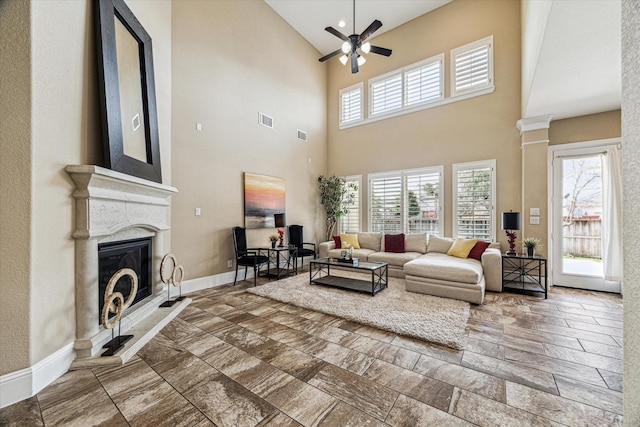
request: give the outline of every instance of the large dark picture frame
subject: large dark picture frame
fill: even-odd
[[[160,183],[162,182],[153,62],[151,38],[123,0],[94,0],[96,15],[96,25],[100,98],[102,111],[102,127],[105,167],[120,172]],[[134,99],[135,103],[142,106],[141,115],[137,114],[131,122],[123,123],[122,112],[125,106],[121,105],[121,92],[118,65],[118,50],[116,44],[116,19],[127,29],[137,46],[139,61],[139,75],[127,76],[129,81],[136,82],[139,76],[141,87],[141,99]],[[125,145],[123,139],[123,126],[133,126],[133,131],[144,131],[144,147],[139,147],[140,155],[136,158],[125,153]],[[135,70],[128,71],[136,74]]]

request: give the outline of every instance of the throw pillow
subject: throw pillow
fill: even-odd
[[[447,253],[447,255],[456,257],[461,258],[467,258],[471,250],[475,245],[477,243],[477,239],[463,239],[457,238]]]
[[[405,253],[405,236],[403,232],[402,233],[393,235],[389,234],[385,234],[385,251],[395,253]]]
[[[427,242],[426,233],[419,234],[413,234],[405,236],[405,252],[416,252],[424,254],[427,250]]]
[[[360,248],[358,240],[358,235],[356,234],[340,234],[341,246],[342,249],[347,249],[351,246],[355,249],[360,249]]]
[[[490,243],[491,242],[480,241],[479,239],[469,253],[468,258],[472,258],[481,261],[481,257],[485,250],[489,247]]]
[[[338,249],[340,249],[342,245],[341,244],[341,240],[339,235],[335,235],[337,236],[332,236],[335,244],[335,248]]]
[[[453,243],[452,239],[445,238],[441,238],[437,236],[433,235],[429,235],[428,243],[427,252],[433,252],[442,253],[446,254],[451,247]]]

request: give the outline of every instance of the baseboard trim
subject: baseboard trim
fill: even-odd
[[[0,409],[33,396],[68,371],[75,358],[75,353],[72,342],[30,367],[0,376]],[[182,294],[186,294],[227,284],[234,282],[235,270],[228,272],[184,281],[181,286]],[[178,296],[179,292],[178,288],[172,287],[170,293],[172,297]],[[248,270],[247,279],[253,278],[253,270]],[[238,271],[239,278],[244,279],[244,271]]]
[[[69,370],[69,368],[75,357],[75,353],[73,347],[73,341],[34,365],[30,367],[0,376],[0,409],[33,396],[57,379]]]

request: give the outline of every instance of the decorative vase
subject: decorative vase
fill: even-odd
[[[274,248],[275,248],[276,244],[276,241],[272,241],[271,243],[271,247]]]
[[[526,247],[527,256],[530,257],[534,257],[535,255],[535,248],[533,247]]]

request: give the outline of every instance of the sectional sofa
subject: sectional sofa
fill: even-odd
[[[499,243],[495,242],[483,244],[460,239],[443,238],[425,233],[409,235],[400,234],[394,235],[366,232],[349,235],[341,235],[342,239],[335,237],[333,241],[322,242],[319,246],[319,257],[340,257],[342,251],[350,245],[354,247],[353,256],[362,260],[382,262],[387,262],[389,275],[404,278],[407,291],[463,300],[478,304],[483,303],[485,290],[500,292],[502,288],[501,255]],[[464,249],[473,246],[471,251]],[[343,246],[343,240],[348,242]]]

